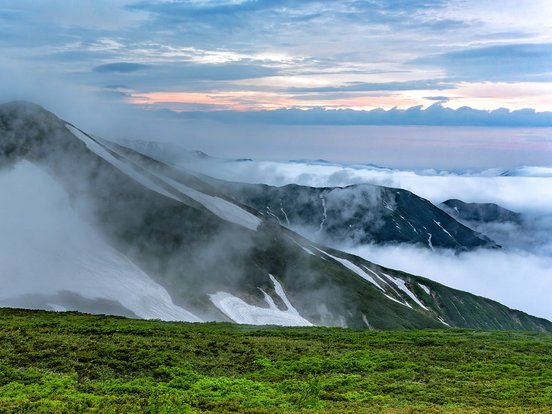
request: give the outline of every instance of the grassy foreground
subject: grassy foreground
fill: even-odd
[[[301,412],[345,413],[552,413],[552,335],[536,333],[471,331],[463,330],[360,331],[320,328],[264,328],[223,324],[201,324],[169,323],[77,314],[0,309],[0,412],[78,413],[83,412],[114,413],[187,413],[198,412],[292,413]]]

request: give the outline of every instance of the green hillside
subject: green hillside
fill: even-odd
[[[443,330],[359,331],[335,328],[294,328],[256,327],[218,323],[204,324],[170,323],[78,314],[2,309],[0,313],[0,412],[77,413],[81,412],[120,413],[238,412],[263,413],[321,412],[326,413],[550,413],[552,409],[552,335],[543,333],[493,331]]]

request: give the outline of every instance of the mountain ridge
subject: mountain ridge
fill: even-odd
[[[117,252],[135,264],[155,283],[169,295],[173,305],[190,312],[202,320],[256,321],[260,323],[294,323],[377,329],[450,326],[499,329],[524,329],[552,331],[552,323],[508,308],[496,302],[452,289],[416,276],[381,267],[362,259],[316,244],[269,220],[253,209],[233,200],[196,176],[181,171],[142,155],[87,134],[44,110],[19,104],[0,105],[0,156],[12,165],[26,159],[45,171],[63,187],[78,215],[85,218]],[[73,292],[86,296],[86,290]]]

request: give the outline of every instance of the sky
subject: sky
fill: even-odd
[[[222,0],[218,1],[64,0],[0,0],[0,100],[22,99],[36,101],[64,117],[98,133],[113,135],[134,134],[147,139],[180,139],[186,144],[222,155],[222,148],[241,152],[243,156],[293,158],[306,156],[353,162],[378,162],[393,166],[427,167],[434,163],[453,168],[459,163],[469,167],[549,165],[552,153],[552,3],[548,0],[517,1],[463,0],[356,0],[328,1]],[[326,128],[316,134],[321,146],[305,141],[311,153],[277,152],[278,145],[258,136],[280,132],[294,141],[303,139],[304,126],[424,126],[424,130],[402,129],[382,147],[376,142],[372,145],[386,156],[364,151],[345,140],[348,154],[330,144],[344,136],[364,137],[365,144],[386,129],[360,130]],[[436,126],[449,128],[442,135],[450,147],[447,153],[431,151],[433,143],[411,143],[422,153],[409,163],[393,159],[393,152],[386,147],[400,147],[404,137],[419,141]],[[459,162],[448,162],[452,154],[458,154]],[[505,142],[495,142],[498,130]],[[473,138],[483,142],[474,148]],[[489,144],[498,154],[489,153]]]

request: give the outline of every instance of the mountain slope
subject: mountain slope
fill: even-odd
[[[499,247],[494,241],[458,221],[453,214],[406,190],[366,184],[340,187],[316,188],[294,184],[277,187],[268,185],[235,183],[203,176],[203,180],[208,182],[231,198],[256,209],[265,217],[294,230],[308,238],[327,244],[368,244],[410,243],[429,248],[445,248],[463,251],[481,247],[495,248]],[[215,169],[219,166],[225,167],[227,161],[210,157],[204,153],[187,151],[175,145],[154,142],[123,140],[123,145],[161,161],[173,165],[183,165],[190,164],[192,169],[207,171]],[[332,164],[324,160],[310,161],[290,161],[316,165]],[[383,167],[369,166],[375,170]]]
[[[468,327],[543,330],[552,331],[552,323],[507,308],[493,301],[450,289],[424,279],[380,267],[359,258],[315,244],[270,220],[250,207],[240,204],[200,177],[178,170],[128,149],[87,134],[40,108],[29,104],[15,103],[0,106],[0,164],[8,178],[18,180],[12,173],[20,168],[30,171],[54,189],[64,206],[73,209],[81,224],[64,223],[78,234],[84,234],[81,227],[86,226],[96,242],[81,251],[81,258],[71,270],[78,278],[58,277],[69,256],[77,255],[56,225],[38,248],[52,266],[41,270],[24,266],[0,251],[0,266],[5,292],[0,298],[0,305],[24,304],[29,307],[79,309],[79,302],[97,307],[108,301],[112,312],[165,319],[177,319],[197,320],[228,320],[236,322],[299,325],[322,325],[379,328],[440,327],[448,325]],[[139,281],[147,288],[141,299],[153,303],[164,297],[165,308],[154,315],[143,313],[124,296],[134,294]],[[7,245],[19,230],[8,227],[10,217],[0,214],[0,236]],[[29,214],[28,238],[33,239],[33,229],[41,223],[34,222]],[[98,286],[107,284],[116,295],[106,295]],[[9,259],[17,262],[13,268],[3,266]],[[126,279],[121,276],[120,263],[125,263]],[[101,262],[107,266],[99,267],[96,262],[102,257],[112,258]],[[35,285],[25,281],[35,281],[42,277],[46,279]],[[19,260],[32,262],[32,258],[23,257]],[[44,188],[50,196],[53,189]]]
[[[264,214],[266,218],[272,218],[282,225],[294,229],[308,238],[334,244],[344,243],[355,244],[412,243],[431,248],[437,247],[459,250],[467,250],[479,247],[498,247],[492,240],[473,231],[428,201],[406,190],[367,184],[330,188],[318,188],[296,185],[289,185],[278,187],[262,185],[235,183],[221,183],[218,185],[242,203],[253,207]]]

